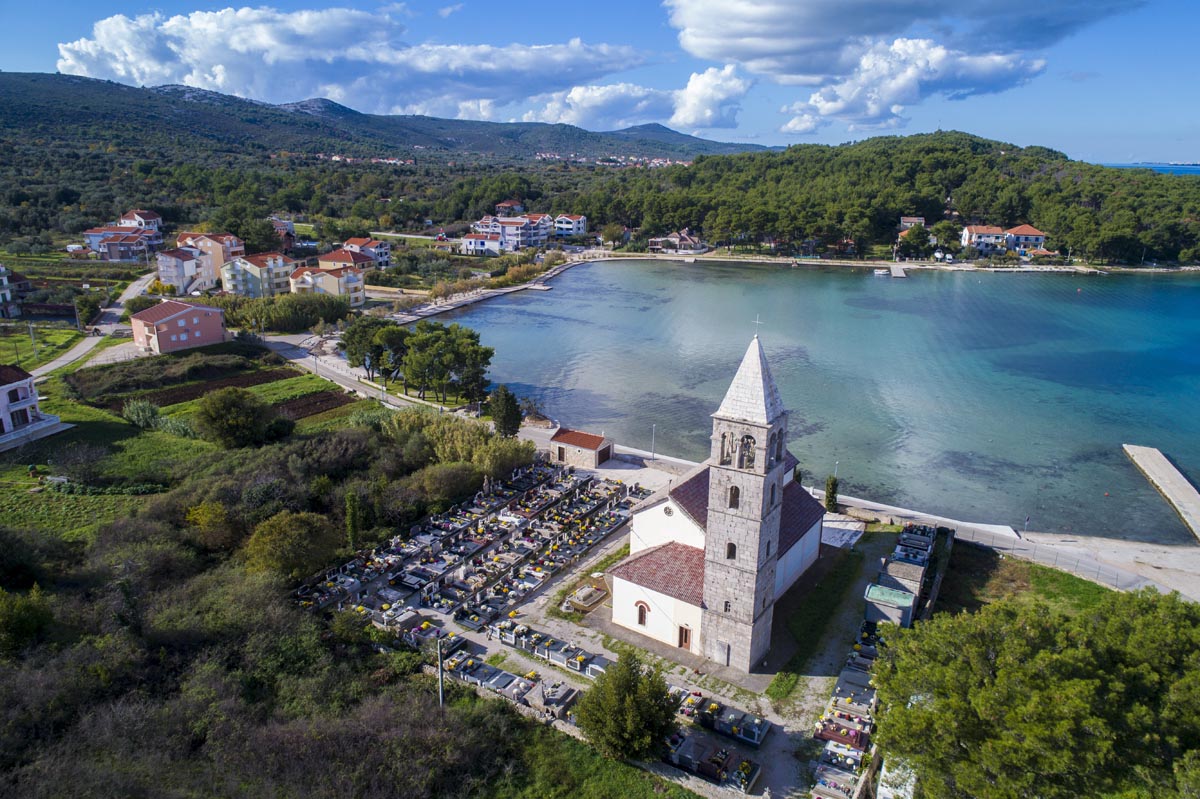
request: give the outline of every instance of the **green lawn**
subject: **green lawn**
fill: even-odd
[[[34,336],[36,340],[36,353],[26,325],[12,326],[5,325],[2,329],[6,334],[0,336],[0,362],[17,365],[29,371],[63,354],[83,338],[83,334],[73,329],[57,328],[34,328]]]
[[[797,649],[786,665],[777,672],[765,692],[773,701],[785,701],[797,686],[810,658],[818,652],[831,621],[836,617],[843,602],[855,599],[851,594],[864,564],[864,553],[844,551],[836,554],[838,560],[813,588],[804,595],[803,600],[791,608],[784,607],[787,628],[796,641]],[[846,635],[848,642],[853,636]]]
[[[944,613],[971,612],[1000,599],[1011,599],[1021,602],[1040,602],[1065,613],[1077,613],[1092,608],[1112,593],[1110,589],[1066,572],[997,553],[993,550],[959,541],[955,543],[936,604],[936,611]]]

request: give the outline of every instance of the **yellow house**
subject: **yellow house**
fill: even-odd
[[[361,269],[350,267],[327,269],[321,269],[310,267],[303,267],[293,271],[290,276],[291,292],[298,294],[313,293],[347,297],[352,308],[361,307],[365,302],[365,286]]]

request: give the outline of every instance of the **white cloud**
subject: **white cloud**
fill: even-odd
[[[956,98],[1008,89],[1041,72],[1044,65],[1035,52],[1069,36],[1092,22],[1145,5],[1146,0],[961,0],[950,4],[937,0],[663,0],[683,50],[695,56],[737,65],[782,85],[815,87],[808,101],[786,106],[782,111],[793,116],[781,129],[794,133],[812,133],[824,119],[839,119],[860,127],[901,125],[903,109],[936,94]]]
[[[545,105],[525,114],[523,120],[565,123],[592,128],[620,128],[653,121],[666,121],[671,125],[689,128],[734,128],[740,101],[750,87],[752,82],[737,75],[735,66],[728,65],[723,68],[710,68],[702,73],[692,73],[685,88],[677,90],[660,90],[628,83],[576,86],[567,91],[553,93],[541,98]]]
[[[780,108],[780,114],[791,114],[792,118],[780,128],[781,132],[799,135],[811,134],[829,124],[829,120],[821,118],[808,103],[799,102]]]
[[[438,15],[444,19],[464,8],[464,4],[461,3],[456,4],[440,8],[437,10]]]
[[[672,93],[627,83],[605,85],[576,86],[567,91],[553,93],[541,98],[545,105],[525,113],[523,120],[570,124],[589,128],[621,128],[654,120],[663,120],[673,114]]]
[[[478,117],[496,111],[494,107],[525,100],[534,85],[539,94],[563,90],[642,63],[641,55],[628,46],[586,44],[578,39],[551,45],[476,45],[408,44],[401,40],[406,28],[386,14],[340,8],[287,12],[267,7],[241,8],[166,17],[157,13],[130,18],[120,14],[95,22],[91,37],[59,45],[58,71],[143,85],[178,83],[271,102],[287,102],[321,95],[372,113],[428,105]]]
[[[807,104],[796,104],[788,110],[797,115],[784,126],[784,131],[804,133],[812,130],[810,117],[834,118],[849,122],[851,130],[864,128],[899,127],[904,123],[903,113],[905,108],[932,94],[940,94],[954,99],[1001,90],[1017,85],[1042,71],[1045,62],[1012,55],[973,55],[948,49],[927,39],[898,39],[890,44],[878,44],[862,55],[856,69],[842,80],[825,85],[811,95]]]
[[[738,76],[734,65],[730,64],[722,68],[710,68],[702,73],[693,73],[685,88],[675,93],[675,108],[670,121],[672,125],[693,128],[736,128],[736,115],[740,108],[740,100],[750,88],[751,82]]]

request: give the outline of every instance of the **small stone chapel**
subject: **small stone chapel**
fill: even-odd
[[[769,651],[775,603],[818,558],[825,508],[793,478],[797,461],[786,449],[788,418],[757,334],[751,342],[721,405],[714,414],[709,458],[673,485],[655,494],[634,510],[630,538],[631,555],[610,571],[613,585],[613,623],[650,638],[747,672],[763,661]]]

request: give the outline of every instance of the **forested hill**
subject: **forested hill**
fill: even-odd
[[[146,145],[205,154],[239,151],[249,154],[280,151],[368,156],[412,157],[415,153],[473,155],[530,160],[540,151],[594,158],[609,156],[686,159],[699,155],[762,150],[760,145],[718,143],[650,125],[643,135],[637,128],[600,134],[569,125],[536,123],[499,123],[414,116],[386,116],[363,114],[322,98],[276,106],[184,86],[137,88],[111,82],[74,76],[31,73],[0,73],[0,136],[30,135],[66,143],[96,143],[140,151]]]
[[[839,146],[797,145],[784,151],[697,158],[692,166],[612,174],[585,193],[578,206],[590,219],[613,220],[651,231],[692,227],[711,241],[776,239],[794,243],[811,237],[826,245],[847,237],[866,245],[895,241],[900,216],[923,216],[931,228],[941,223],[942,232],[957,235],[965,223],[1009,227],[1028,222],[1049,234],[1049,246],[1093,258],[1130,263],[1154,259],[1200,261],[1200,176],[1181,176],[1106,167],[1070,160],[1066,155],[1043,147],[1020,147],[953,131],[900,137],[881,137]]]
[[[618,222],[644,237],[689,226],[711,242],[775,240],[788,252],[827,252],[850,238],[859,252],[895,241],[899,216],[923,216],[940,241],[956,240],[963,224],[1033,225],[1049,234],[1048,247],[1088,258],[1129,264],[1200,260],[1200,178],[1086,164],[1044,147],[1020,147],[959,132],[882,137],[836,146],[801,144],[782,150],[695,156],[690,166],[638,169],[517,158],[512,152],[582,150],[581,141],[606,141],[614,152],[673,150],[699,141],[654,124],[601,135],[562,125],[521,125],[365,115],[323,99],[275,107],[180,86],[145,90],[80,77],[0,74],[0,246],[51,248],[51,233],[72,235],[136,206],[157,209],[173,229],[205,222],[236,232],[274,212],[291,212],[322,224],[318,235],[327,241],[378,229],[420,229],[427,218],[444,227],[477,219],[501,200],[520,197],[531,211],[585,213],[593,230]],[[318,161],[317,152],[415,157],[415,165]],[[387,143],[402,139],[423,150],[400,152]],[[482,154],[485,145],[511,155]]]

